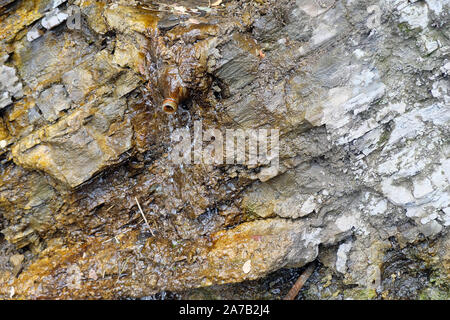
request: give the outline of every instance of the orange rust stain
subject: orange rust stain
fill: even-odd
[[[253,55],[257,57],[261,57],[261,49],[257,42],[252,38],[249,35],[240,33],[235,33],[233,36],[233,40],[244,50]]]

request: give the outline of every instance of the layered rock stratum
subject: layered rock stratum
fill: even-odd
[[[450,0],[405,1],[369,0],[257,0],[205,1],[118,1],[2,0],[0,8],[0,297],[17,299],[62,298],[143,298],[162,291],[187,292],[192,289],[260,279],[282,268],[298,268],[318,259],[319,269],[303,293],[305,298],[418,299],[448,298],[450,266],[450,158]],[[176,165],[170,159],[175,129],[190,128],[200,119],[204,129],[280,129],[279,172],[268,176],[264,165]],[[166,66],[174,66],[191,95],[173,115],[167,115],[159,108],[163,98],[160,76]],[[79,28],[69,13],[80,12]]]

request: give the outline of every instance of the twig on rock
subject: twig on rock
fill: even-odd
[[[137,198],[136,196],[135,198],[136,202],[138,206],[140,212],[144,220],[150,231],[152,235],[153,237],[154,235],[154,234],[149,224],[141,207]]]
[[[311,275],[315,269],[316,267],[316,263],[312,262],[308,267],[300,276],[292,287],[288,293],[284,298],[284,300],[294,300],[305,283]]]

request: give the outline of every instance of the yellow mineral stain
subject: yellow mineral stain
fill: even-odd
[[[5,15],[0,15],[0,42],[3,41],[9,42],[9,41],[13,40],[17,33],[31,24],[35,21],[41,18],[43,15],[41,8],[46,5],[50,1],[40,1],[35,0],[31,1],[20,1],[19,7],[12,13]]]

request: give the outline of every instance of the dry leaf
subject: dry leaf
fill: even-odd
[[[210,5],[212,6],[219,6],[222,2],[222,0],[219,0],[215,1],[215,2]]]
[[[200,24],[200,21],[196,20],[198,19],[191,18],[187,20],[187,23],[192,24]]]
[[[196,8],[202,11],[204,11],[208,13],[211,12],[211,8],[207,7],[204,7],[200,6]]]
[[[175,11],[179,12],[183,14],[187,12],[187,9],[185,7],[181,6],[175,6],[173,7],[174,11]]]

